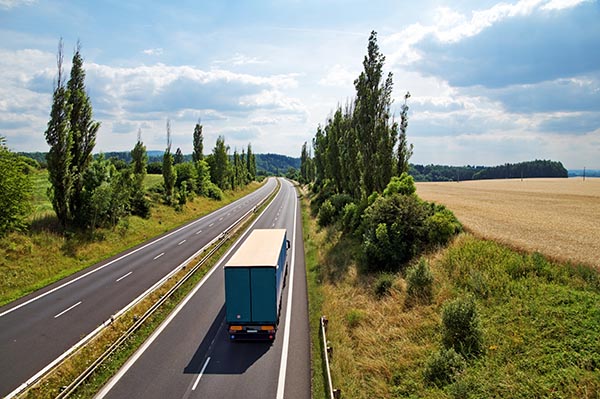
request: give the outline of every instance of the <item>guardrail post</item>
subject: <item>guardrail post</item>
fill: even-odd
[[[330,399],[341,399],[341,390],[337,389],[333,389],[333,385],[330,368],[329,359],[333,353],[333,349],[330,344],[327,340],[326,335],[326,331],[328,324],[328,320],[326,316],[322,316],[320,319],[321,331],[323,339],[324,353],[324,357],[326,365],[327,378],[327,382],[329,394]]]

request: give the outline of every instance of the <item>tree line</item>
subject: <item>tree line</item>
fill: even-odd
[[[106,159],[101,153],[97,158],[92,156],[100,123],[93,119],[91,101],[85,89],[85,73],[79,42],[74,52],[69,80],[65,81],[63,69],[63,43],[60,39],[56,58],[58,73],[53,93],[53,102],[45,136],[50,149],[46,157],[47,166],[51,185],[48,194],[58,219],[63,227],[93,228],[103,226],[114,226],[120,218],[130,214],[150,217],[150,203],[146,195],[144,181],[148,168],[148,155],[139,130],[136,144],[131,152],[129,163]],[[236,149],[230,161],[229,150],[223,136],[219,136],[211,155],[204,157],[202,126],[199,120],[194,129],[192,161],[186,162],[180,149],[171,154],[171,124],[168,118],[166,125],[167,145],[162,157],[163,185],[158,189],[166,204],[178,206],[184,205],[195,194],[221,200],[223,189],[235,189],[248,183],[256,178],[255,158],[250,146],[240,154]]]
[[[409,173],[414,177],[415,181],[455,181],[468,180],[518,178],[568,177],[568,172],[561,162],[548,160],[536,160],[512,164],[510,163],[493,167],[479,166],[457,166],[435,165],[415,165],[411,164]]]
[[[363,61],[363,70],[354,82],[356,93],[343,107],[339,104],[324,126],[318,126],[311,146],[305,141],[301,150],[299,179],[301,183],[310,185],[312,193],[311,206],[320,226],[333,225],[361,241],[360,262],[369,270],[400,270],[416,255],[428,246],[445,243],[462,228],[453,214],[442,206],[428,203],[418,198],[413,178],[409,174],[409,160],[413,152],[413,146],[407,141],[408,115],[410,93],[406,93],[400,109],[400,123],[396,121],[391,109],[393,84],[391,72],[384,76],[383,68],[385,59],[377,44],[377,34],[373,30],[369,38],[366,56]]]

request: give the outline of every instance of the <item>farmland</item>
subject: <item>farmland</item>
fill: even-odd
[[[417,193],[422,199],[444,204],[454,212],[466,229],[481,237],[494,240],[525,251],[536,251],[558,260],[584,263],[600,268],[600,240],[600,179],[574,179],[565,179],[485,180],[462,182],[417,183]]]

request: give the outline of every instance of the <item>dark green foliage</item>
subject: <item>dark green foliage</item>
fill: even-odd
[[[408,195],[413,195],[416,191],[416,187],[413,178],[405,172],[403,172],[400,177],[396,176],[392,177],[392,178],[384,190],[383,193],[384,196],[390,196],[395,194]]]
[[[449,242],[452,237],[462,231],[462,226],[451,211],[442,206],[431,204],[434,211],[433,215],[429,216],[426,221],[426,228],[428,232],[428,239],[429,243],[443,245]]]
[[[444,305],[442,316],[442,342],[445,348],[449,349],[452,348],[466,358],[479,355],[483,352],[483,334],[480,326],[480,322],[475,302],[472,298],[459,298]]]
[[[202,131],[203,127],[200,123],[199,119],[198,122],[195,126],[193,134],[193,148],[192,159],[194,163],[196,163],[204,158],[203,151],[203,136]]]
[[[25,171],[28,169],[23,157],[9,151],[5,144],[5,138],[0,135],[0,237],[12,231],[21,230],[25,227],[25,219],[31,208],[30,198],[33,188],[31,178]]]
[[[440,387],[448,384],[454,381],[459,373],[466,368],[466,362],[464,358],[452,348],[448,349],[441,349],[430,357],[425,365],[424,378],[427,383]]]
[[[342,226],[345,231],[351,233],[357,230],[360,223],[360,218],[361,214],[359,212],[359,207],[354,203],[349,203],[344,206],[342,213]]]
[[[195,189],[197,194],[204,196],[208,196],[208,189],[209,185],[214,184],[210,180],[210,168],[206,160],[203,159],[195,163],[196,175],[196,180]]]
[[[411,301],[421,301],[425,303],[429,303],[433,296],[433,284],[434,278],[428,263],[425,258],[421,258],[417,264],[408,268],[406,275],[407,287],[407,292],[408,296]]]
[[[257,172],[257,163],[256,156],[252,151],[251,144],[249,143],[247,148],[246,159],[246,169],[248,173],[248,177],[249,181],[252,181],[256,180]]]
[[[141,140],[141,128],[138,132],[138,139],[134,148],[131,152],[134,184],[133,183],[130,205],[132,214],[144,218],[148,218],[150,215],[150,202],[145,196],[144,182],[146,175],[146,167],[148,159],[145,146]]]
[[[176,150],[176,151],[173,158],[173,164],[176,165],[180,164],[184,162],[184,157],[182,152],[180,148],[178,147]]]
[[[458,167],[454,166],[438,165],[410,165],[410,174],[414,177],[416,181],[454,181],[488,179],[523,178],[548,177],[568,177],[568,172],[564,167],[561,162],[546,160],[536,160],[512,164],[508,163],[504,165],[490,167],[482,166],[462,166]]]
[[[195,191],[198,177],[196,167],[190,162],[186,162],[175,165],[175,172],[176,176],[175,187],[180,189],[185,182],[188,191]]]
[[[335,209],[330,200],[326,200],[321,206],[319,210],[318,217],[318,224],[321,226],[325,226],[329,225],[334,222],[334,220],[336,213]]]
[[[409,172],[409,160],[413,153],[413,146],[411,143],[409,146],[407,139],[406,132],[408,124],[408,110],[409,108],[406,102],[410,96],[409,91],[405,95],[405,102],[401,108],[401,118],[399,138],[398,148],[397,152],[398,154],[397,159],[396,172],[398,175]]]
[[[363,218],[364,233],[362,246],[365,264],[369,270],[397,270],[420,250],[421,245],[425,243],[426,234],[425,221],[428,215],[426,205],[414,196],[394,195],[390,197],[378,197],[373,204],[366,209]]]
[[[225,145],[225,139],[223,136],[219,136],[213,149],[212,156],[208,160],[210,167],[211,177],[211,181],[215,184],[222,190],[229,187],[230,164],[228,155],[229,147]]]
[[[382,192],[392,177],[393,169],[394,148],[398,137],[398,124],[391,120],[391,97],[393,85],[391,72],[383,82],[383,66],[385,58],[379,51],[377,40],[377,34],[374,30],[369,37],[368,50],[363,62],[364,69],[354,83],[356,91],[354,117],[358,146],[360,155],[359,160],[361,175],[361,182],[362,192],[366,195],[375,191]]]
[[[147,172],[150,174],[162,174],[162,162],[150,162],[147,167]]]
[[[171,120],[167,119],[166,127],[167,133],[167,147],[163,155],[162,171],[165,190],[165,201],[167,204],[171,204],[173,200],[174,189],[176,178],[175,170],[173,164],[173,156],[170,151],[171,151],[171,130],[170,121]]]
[[[377,278],[374,284],[374,293],[376,297],[381,298],[388,295],[393,285],[394,281],[394,275],[387,273],[381,273]]]

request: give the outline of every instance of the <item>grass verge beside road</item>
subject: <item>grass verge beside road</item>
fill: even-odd
[[[310,215],[308,201],[304,200],[304,232],[307,251],[306,264],[309,275],[309,291],[313,345],[313,361],[320,358],[316,319],[322,313],[329,318],[328,338],[333,348],[332,367],[334,387],[340,388],[344,398],[463,398],[600,397],[600,277],[598,272],[588,267],[550,261],[538,253],[518,252],[495,242],[479,239],[469,234],[461,234],[447,248],[425,255],[434,276],[433,298],[430,304],[410,304],[407,300],[407,282],[402,274],[395,274],[389,295],[377,295],[378,275],[362,273],[351,259],[361,244],[358,240],[342,236],[336,229],[320,229]],[[442,346],[442,314],[445,304],[457,298],[474,298],[483,333],[484,354],[467,360],[465,368],[449,383],[439,386],[425,380],[425,370],[431,358]],[[323,397],[324,389],[315,385],[321,381],[321,366],[313,363],[313,397]]]

